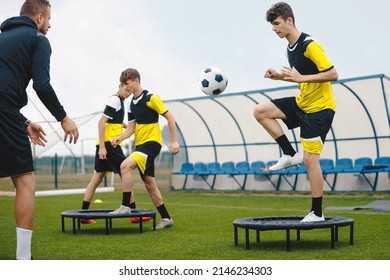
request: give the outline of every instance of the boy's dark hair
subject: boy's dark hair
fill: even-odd
[[[23,16],[34,16],[40,13],[45,14],[46,14],[47,8],[50,7],[51,7],[50,2],[46,0],[26,0],[22,6],[20,11],[20,15]]]
[[[294,25],[295,24],[295,20],[292,8],[291,9],[290,5],[284,2],[279,2],[271,6],[271,8],[267,11],[266,16],[266,20],[271,23],[273,23],[277,17],[278,18],[280,16],[285,20],[287,20],[288,17],[291,17],[293,21]]]
[[[132,68],[128,68],[121,73],[120,77],[120,81],[123,85],[124,84],[129,80],[135,81],[133,80],[138,79],[140,83],[141,78],[140,77],[140,72],[139,74],[138,70]]]

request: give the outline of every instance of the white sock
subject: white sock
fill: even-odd
[[[20,228],[16,228],[17,245],[16,250],[16,259],[19,260],[31,260],[31,248],[32,230],[29,230]]]

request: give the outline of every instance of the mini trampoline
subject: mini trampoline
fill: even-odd
[[[297,230],[297,240],[300,240],[300,230],[310,230],[322,228],[331,228],[331,248],[335,249],[335,242],[338,241],[338,231],[339,227],[350,226],[350,245],[353,245],[353,241],[354,219],[337,216],[329,217],[325,217],[325,221],[321,222],[301,223],[303,216],[294,216],[280,217],[274,216],[276,217],[257,217],[238,219],[233,221],[234,231],[234,241],[236,246],[238,246],[238,228],[243,228],[245,231],[246,249],[250,249],[249,234],[249,230],[255,230],[257,242],[260,242],[260,231],[281,230],[286,230],[286,250],[291,251],[290,238],[290,230]]]
[[[76,220],[77,222],[77,227],[80,231],[80,224],[81,224],[79,219],[105,219],[105,232],[107,236],[109,232],[109,228],[112,228],[112,219],[120,218],[124,218],[139,217],[139,230],[141,234],[143,231],[143,224],[142,217],[152,217],[153,223],[153,231],[156,227],[155,215],[156,216],[155,211],[150,210],[132,209],[132,212],[127,214],[108,214],[116,209],[103,209],[91,210],[72,210],[61,212],[62,232],[65,232],[65,218],[72,218],[73,234],[76,234]]]

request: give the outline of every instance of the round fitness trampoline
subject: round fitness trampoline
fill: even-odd
[[[112,219],[121,218],[130,218],[134,217],[139,218],[139,230],[141,234],[143,231],[143,221],[142,217],[152,217],[153,223],[153,230],[155,230],[156,224],[155,218],[156,214],[155,211],[150,210],[132,209],[132,212],[127,214],[108,214],[116,209],[101,209],[93,210],[87,209],[89,210],[72,210],[61,212],[62,232],[65,232],[65,218],[72,218],[73,234],[76,234],[76,220],[77,222],[77,227],[80,231],[80,224],[81,224],[79,219],[105,219],[105,232],[107,236],[108,234],[109,228],[112,228]]]
[[[339,227],[350,226],[350,245],[353,245],[353,241],[354,219],[337,216],[329,217],[325,217],[325,221],[321,222],[314,222],[304,223],[300,222],[303,218],[303,216],[285,216],[280,217],[274,216],[276,217],[260,217],[244,218],[233,221],[234,231],[234,240],[236,247],[238,244],[238,228],[243,228],[245,231],[246,249],[250,249],[249,236],[249,230],[256,230],[256,238],[257,242],[260,242],[260,231],[281,230],[286,230],[286,250],[291,251],[290,240],[290,230],[297,230],[297,240],[300,240],[300,230],[310,230],[324,228],[331,228],[331,249],[335,248],[335,242],[338,241],[338,231]]]

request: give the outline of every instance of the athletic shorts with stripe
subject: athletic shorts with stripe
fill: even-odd
[[[155,176],[155,160],[158,155],[159,154],[161,149],[161,145],[159,143],[155,142],[147,142],[136,147],[135,150],[129,157],[133,159],[137,164],[140,175],[142,179],[143,181],[145,176],[145,175],[153,177]]]
[[[287,117],[283,122],[287,125],[288,129],[292,129],[300,127],[300,140],[305,151],[314,154],[320,154],[323,148],[327,134],[330,130],[335,113],[332,109],[327,109],[313,113],[306,113],[298,107],[295,97],[284,97],[286,98],[275,99],[270,102],[274,103]]]

